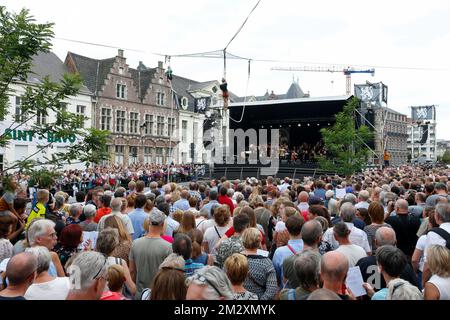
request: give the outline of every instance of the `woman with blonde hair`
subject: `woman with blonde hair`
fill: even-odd
[[[177,209],[173,214],[172,218],[176,221],[181,224],[182,219],[183,215],[184,214],[182,210],[178,209]]]
[[[254,293],[250,292],[244,288],[243,284],[248,275],[249,267],[247,257],[239,253],[234,253],[225,260],[224,268],[229,279],[232,285],[233,295],[233,300],[258,300],[258,296]]]
[[[136,195],[137,194],[133,193],[126,198],[127,202],[127,207],[125,211],[125,214],[129,214],[131,211],[135,210],[135,201]]]
[[[247,257],[249,267],[249,271],[243,285],[245,289],[256,294],[260,300],[273,300],[278,292],[278,287],[275,269],[271,260],[267,257],[258,254],[257,251],[261,244],[261,240],[260,231],[255,228],[248,228],[242,233],[241,240],[245,249],[242,253]]]
[[[429,269],[432,275],[430,279],[425,283],[424,290],[424,300],[450,300],[450,250],[443,246],[439,245],[431,245],[427,251],[427,261]]]
[[[183,213],[181,221],[180,226],[177,233],[183,233],[187,234],[190,231],[196,228],[195,216],[193,212],[189,210]]]
[[[99,300],[128,300],[122,294],[124,287],[125,281],[126,281],[124,269],[121,265],[113,264],[108,269],[108,286],[109,290],[104,292]]]
[[[228,205],[221,205],[215,209],[214,214],[214,219],[215,225],[206,229],[204,236],[202,247],[203,247],[204,252],[214,254],[215,256],[216,252],[215,245],[229,228],[231,219],[230,218],[230,210]]]
[[[127,232],[123,223],[120,217],[114,215],[109,217],[105,221],[104,228],[109,228],[117,229],[119,236],[119,243],[114,249],[111,255],[115,257],[125,260],[128,264],[129,260],[129,253],[131,249],[132,241],[130,236]]]
[[[149,200],[148,199],[144,208],[144,211],[147,213],[151,213],[154,207],[155,207],[153,201]]]

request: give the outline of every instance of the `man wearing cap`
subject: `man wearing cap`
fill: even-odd
[[[130,265],[130,271],[133,281],[135,281],[137,287],[136,298],[140,297],[142,290],[152,286],[154,276],[155,276],[159,269],[159,266],[168,255],[172,253],[172,248],[171,244],[161,238],[161,234],[163,234],[165,214],[156,209],[153,213],[149,214],[149,229],[147,235],[134,241],[133,242],[129,257]]]

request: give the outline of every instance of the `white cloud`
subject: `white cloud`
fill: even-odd
[[[262,0],[242,31],[229,47],[230,52],[246,57],[286,60],[327,62],[339,64],[357,65],[431,67],[449,69],[450,43],[450,2],[445,0],[413,1],[391,1],[387,0],[371,1],[352,0],[342,1],[325,0],[309,1],[287,0]],[[257,0],[205,0],[185,1],[181,0],[151,1],[105,1],[80,0],[76,2],[41,0],[3,0],[5,6],[14,11],[26,6],[40,22],[51,21],[56,23],[55,30],[56,36],[143,50],[147,52],[184,53],[207,51],[223,48],[255,4]],[[353,83],[382,81],[389,86],[389,103],[391,107],[409,115],[408,105],[438,104],[438,138],[450,139],[450,126],[444,125],[450,118],[450,98],[446,91],[450,72],[418,71],[377,68],[375,78],[368,75],[353,75]],[[270,71],[271,67],[276,65],[295,66],[302,64],[253,62],[248,94],[262,95],[267,89],[280,93],[286,92],[293,78],[293,73]],[[220,79],[223,71],[223,61],[214,59],[172,58],[172,67],[175,73],[200,80]],[[294,73],[299,79],[302,89],[314,96],[342,94],[345,90],[345,77],[341,74],[313,73]],[[116,55],[116,50],[54,40],[54,50],[63,60],[68,50],[99,59]],[[228,61],[227,76],[230,90],[240,95],[244,95],[247,82],[247,62],[234,60]],[[125,50],[129,65],[134,66],[141,60],[148,66],[154,66],[162,57]]]

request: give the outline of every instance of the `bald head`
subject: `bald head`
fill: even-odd
[[[311,247],[316,247],[320,243],[323,232],[321,224],[316,220],[310,220],[305,223],[302,227],[301,232],[302,239],[305,245],[307,245]]]
[[[324,282],[343,282],[347,274],[349,267],[348,258],[340,252],[335,251],[331,251],[326,253],[326,254],[322,256],[321,265],[321,276]]]
[[[395,206],[395,210],[397,214],[408,214],[408,203],[407,201],[403,199],[400,199],[396,201]]]
[[[12,257],[9,261],[7,265],[5,274],[8,279],[10,285],[15,286],[22,285],[28,281],[31,284],[34,280],[37,268],[37,258],[34,254],[27,252],[23,253],[20,253]]]
[[[375,234],[375,243],[377,247],[380,247],[386,245],[390,245],[395,246],[397,241],[395,232],[392,228],[388,227],[382,227],[378,229],[377,230]]]
[[[122,203],[121,199],[119,198],[114,198],[111,203],[111,205],[112,211],[116,212],[120,212],[121,211]]]
[[[298,197],[299,202],[308,202],[309,196],[307,192],[303,191],[301,192],[300,193]]]

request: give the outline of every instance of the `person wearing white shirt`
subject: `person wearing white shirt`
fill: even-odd
[[[428,249],[428,263],[430,271],[433,274],[424,287],[424,300],[450,300],[450,250],[442,246],[438,245],[431,245]]]
[[[358,209],[363,208],[368,209],[369,205],[368,200],[370,197],[369,192],[366,190],[361,190],[358,196],[358,198],[359,202],[355,205],[356,209]]]
[[[213,254],[214,255],[217,253],[215,247],[217,242],[223,237],[227,230],[231,227],[230,222],[231,221],[228,206],[222,205],[215,211],[214,216],[214,221],[217,224],[205,230],[202,246],[204,252]]]
[[[70,290],[70,285],[69,278],[65,277],[54,277],[49,275],[49,269],[51,261],[51,256],[49,250],[45,247],[41,246],[37,246],[32,248],[29,248],[25,251],[31,253],[37,257],[37,275],[34,282],[27,290],[24,296],[27,300],[65,300]]]
[[[362,230],[354,226],[352,222],[355,217],[356,212],[356,208],[350,203],[346,202],[341,206],[340,211],[340,216],[347,226],[350,231],[349,239],[351,243],[359,246],[363,248],[367,255],[371,255],[371,248],[368,241],[367,234]],[[333,249],[337,249],[339,247],[339,243],[335,238],[332,227],[325,232],[323,239],[331,244]]]
[[[346,224],[343,222],[338,222],[333,228],[334,237],[335,237],[339,244],[339,246],[336,251],[340,252],[346,256],[348,260],[349,264],[349,268],[354,267],[360,259],[366,257],[367,255],[363,248],[357,245],[351,243],[349,239],[350,231]]]
[[[290,180],[287,176],[284,180],[283,184],[281,184],[278,188],[280,192],[280,193],[284,193],[290,185],[289,182]]]
[[[430,246],[435,244],[443,246],[447,245],[446,244],[446,240],[441,236],[433,231],[429,231],[427,235],[424,251],[424,263],[425,261],[424,268],[422,278],[422,283],[424,284],[428,281],[431,276],[428,266],[427,261],[427,250]],[[439,227],[448,233],[450,233],[450,206],[449,202],[444,204],[437,204],[435,211],[435,220]]]
[[[302,191],[298,196],[298,202],[297,207],[301,212],[306,211],[308,210],[309,206],[308,202],[309,198],[309,196],[307,192],[306,191]]]
[[[121,213],[122,209],[126,209],[126,205],[125,204],[125,208],[123,208],[123,203],[121,199],[122,198],[116,198],[112,200],[111,205],[112,211],[111,213],[104,216],[100,219],[97,227],[97,231],[100,232],[104,229],[104,224],[106,219],[111,216],[116,216],[120,218],[124,224],[125,227],[128,234],[131,236],[134,234],[134,228],[131,220],[129,216]]]

